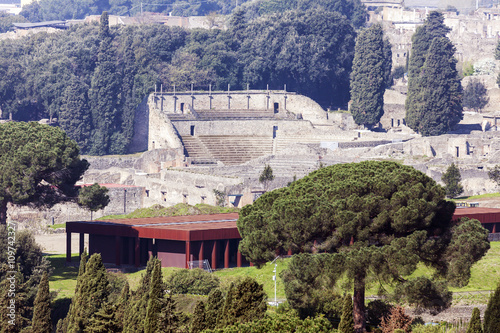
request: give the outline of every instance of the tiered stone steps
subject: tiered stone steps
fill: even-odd
[[[272,110],[263,111],[261,110],[237,109],[232,109],[230,110],[197,110],[198,119],[207,120],[229,120],[236,119],[240,120],[251,119],[271,119],[275,117],[274,111]]]
[[[255,158],[272,154],[273,139],[269,136],[255,136],[251,137],[245,136],[221,136],[198,136],[199,139],[215,159],[226,165],[237,165],[245,163]]]
[[[210,152],[200,140],[198,137],[190,136],[182,136],[181,139],[183,143],[186,155],[192,164],[215,164],[218,162],[214,158]]]

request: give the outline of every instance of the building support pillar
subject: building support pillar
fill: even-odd
[[[71,232],[67,232],[66,235],[66,262],[71,262]]]
[[[84,251],[84,246],[85,236],[84,238],[85,234],[83,233],[79,233],[79,253],[80,259]]]
[[[121,264],[121,237],[119,236],[115,236],[115,262],[116,266],[120,266]]]
[[[237,254],[237,267],[241,267],[242,265],[242,255],[238,247]]]
[[[140,239],[141,238],[137,237],[135,239],[135,251],[134,249],[135,255],[135,267],[139,267],[140,265]]]
[[[212,269],[214,269],[214,271],[217,267],[217,240],[215,240],[213,241],[212,254],[212,261],[211,266],[212,264]]]
[[[230,240],[228,239],[224,242],[226,242],[225,246],[224,257],[224,268],[229,268],[229,263],[230,255],[229,256],[230,243],[229,245]]]
[[[186,241],[185,246],[185,251],[186,257],[185,264],[185,268],[189,268],[188,264],[190,257],[190,241]]]
[[[198,257],[199,263],[199,267],[202,268],[203,268],[204,252],[204,241],[200,241],[200,247]]]

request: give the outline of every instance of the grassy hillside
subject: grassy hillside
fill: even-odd
[[[239,208],[229,207],[222,207],[203,204],[197,204],[194,206],[182,203],[180,203],[173,206],[167,207],[160,205],[154,205],[150,207],[138,209],[131,213],[124,215],[109,215],[99,218],[98,220],[113,219],[140,218],[155,217],[166,216],[195,215],[206,214],[216,214],[223,213],[238,212]]]
[[[494,290],[500,281],[500,242],[493,242],[489,251],[484,258],[473,266],[472,271],[471,279],[468,285],[462,288],[452,288],[452,292],[466,292]],[[239,278],[247,276],[251,276],[264,285],[264,289],[270,299],[274,299],[274,282],[272,279],[273,275],[274,265],[268,264],[259,270],[255,267],[233,268],[216,271],[214,274],[219,277],[223,288],[228,287],[231,282]],[[65,255],[52,255],[48,257],[54,268],[54,271],[50,279],[50,287],[52,291],[58,291],[57,297],[72,297],[76,283],[76,278],[78,271],[78,267],[69,267],[65,266]],[[288,259],[281,259],[277,261],[277,299],[285,299],[284,286],[278,274],[287,267]],[[128,280],[132,289],[136,289],[144,270],[131,273],[124,274]],[[173,272],[180,268],[163,268],[163,275],[166,279]],[[420,267],[415,273],[415,275],[423,275],[431,273],[424,267]],[[376,294],[378,286],[371,286],[367,291],[367,296]],[[73,255],[73,262],[78,262],[78,255]]]

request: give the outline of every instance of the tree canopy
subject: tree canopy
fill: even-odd
[[[78,143],[82,154],[102,155],[107,154],[122,154],[131,151],[136,109],[146,95],[162,85],[165,91],[189,89],[193,82],[195,89],[227,90],[229,84],[232,90],[246,89],[248,83],[251,89],[282,89],[286,83],[287,89],[313,98],[324,107],[346,107],[349,100],[349,80],[354,52],[355,31],[351,22],[342,13],[353,5],[354,1],[338,0],[339,5],[328,10],[313,6],[288,11],[263,15],[257,19],[241,8],[229,19],[228,30],[210,29],[187,29],[159,25],[107,26],[108,16],[103,14],[101,25],[80,25],[52,34],[34,34],[18,40],[4,40],[0,42],[0,107],[4,118],[10,115],[17,121],[39,120],[43,118],[56,120],[68,135]],[[76,9],[76,0],[57,3],[60,8],[72,3]]]
[[[292,261],[301,259],[303,264],[295,274],[299,280],[308,270],[307,257],[318,251],[317,257],[333,282],[345,274],[352,282],[354,294],[354,319],[356,331],[363,330],[365,324],[364,315],[364,296],[365,284],[371,278],[401,286],[398,290],[402,298],[418,307],[432,307],[439,309],[449,305],[449,294],[442,283],[434,284],[432,280],[425,278],[412,279],[408,277],[420,262],[435,269],[435,276],[444,278],[454,285],[466,284],[470,275],[470,266],[482,257],[489,248],[488,233],[477,220],[453,221],[454,203],[446,201],[444,189],[428,176],[410,167],[387,161],[381,162],[370,161],[358,163],[335,165],[318,170],[284,188],[265,193],[253,204],[242,208],[237,225],[242,238],[239,249],[247,259],[258,265],[274,259],[276,253],[290,251],[301,254],[292,256]]]
[[[457,61],[454,57],[455,48],[451,42],[446,36],[450,29],[443,24],[444,18],[440,12],[431,12],[422,26],[418,28],[412,39],[411,55],[408,68],[408,92],[405,105],[406,109],[406,121],[409,127],[425,136],[440,135],[446,133],[463,119],[462,106],[462,87],[456,67]]]
[[[388,85],[390,75],[392,60],[391,46],[389,42],[383,38],[383,28],[379,23],[369,28],[362,31],[357,38],[353,63],[353,69],[351,75],[351,105],[350,110],[355,122],[359,125],[364,125],[368,127],[372,127],[378,123],[383,114],[383,100],[385,89]]]
[[[460,182],[461,180],[461,176],[460,171],[456,165],[453,162],[447,169],[445,173],[442,176],[442,180],[445,184],[446,195],[450,198],[453,198],[463,193],[463,187]]]
[[[487,90],[483,83],[477,79],[471,79],[467,85],[464,91],[463,98],[463,106],[474,110],[478,112],[485,107],[489,100],[487,94]]]
[[[22,122],[9,122],[0,125],[0,223],[6,224],[7,212],[7,204],[12,203],[20,205],[29,205],[37,207],[50,207],[59,201],[72,200],[76,197],[77,191],[75,184],[81,177],[88,167],[88,161],[80,159],[78,146],[75,141],[71,140],[61,129],[32,122],[28,123]]]

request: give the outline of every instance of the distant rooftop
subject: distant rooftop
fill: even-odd
[[[17,28],[23,29],[27,29],[43,27],[50,27],[62,29],[66,29],[67,28],[66,23],[66,21],[46,21],[46,22],[26,23],[13,23],[13,26]]]

